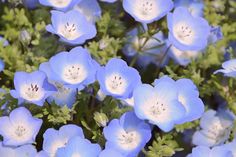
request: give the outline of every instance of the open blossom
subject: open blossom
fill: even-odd
[[[147,120],[152,124],[156,125],[162,130],[166,132],[168,132],[172,130],[176,124],[182,120],[185,117],[186,113],[185,107],[178,101],[178,92],[177,88],[173,83],[172,81],[161,81],[153,87],[153,86],[146,84],[139,85],[134,91],[134,109],[136,114],[138,118],[145,120]]]
[[[210,34],[210,27],[205,19],[191,15],[187,8],[181,7],[179,7],[175,9],[173,13],[168,13],[167,18],[169,33],[169,40],[172,45],[181,50],[185,50],[198,51],[203,49],[207,46],[208,42],[208,38]]]
[[[3,137],[3,144],[9,146],[18,146],[26,144],[30,144],[35,142],[35,139],[39,131],[42,124],[42,120],[32,117],[31,113],[25,108],[24,107],[20,107],[20,108],[15,109],[11,112],[9,116],[0,117],[0,133]]]
[[[46,98],[47,98],[51,95],[56,92],[56,88],[52,85],[48,83],[47,78],[45,73],[40,71],[36,71],[31,73],[21,72],[16,72],[14,78],[14,82],[15,90],[11,90],[11,92],[10,92],[13,97],[18,99],[18,103],[20,104],[24,102],[24,101],[28,102],[33,103],[39,106],[43,106],[44,103]]]
[[[44,153],[45,153],[50,157],[56,157],[56,153],[59,148],[63,147],[67,144],[69,140],[79,136],[79,137],[84,138],[83,130],[79,127],[75,125],[69,124],[70,125],[66,125],[62,126],[59,130],[52,129],[54,128],[47,129],[43,136],[44,140],[43,143],[43,147]]]
[[[41,70],[46,72],[50,80],[52,80],[60,83],[66,86],[67,87],[76,89],[77,88],[80,90],[84,88],[86,86],[94,82],[95,82],[96,74],[99,67],[98,63],[94,60],[91,57],[87,49],[80,47],[75,47],[69,52],[61,52],[50,58],[49,63],[45,63],[47,64],[41,66]]]
[[[0,153],[2,157],[35,157],[37,153],[37,152],[36,148],[32,145],[24,145],[16,148],[3,146],[2,142],[0,142]],[[46,157],[45,155],[44,157]]]
[[[214,74],[221,73],[225,74],[224,75],[224,76],[231,77],[236,77],[236,59],[232,59],[230,60],[229,60],[223,63],[222,66],[223,69],[218,70],[214,72]]]
[[[177,94],[178,100],[186,110],[185,116],[183,116],[182,120],[181,120],[176,124],[182,124],[186,122],[190,122],[198,119],[203,115],[204,111],[204,105],[202,101],[199,97],[199,93],[197,88],[195,84],[189,79],[180,79],[176,81],[167,76],[164,76],[159,79],[156,79],[154,83],[156,85],[157,85],[162,82],[172,82],[173,86],[175,86],[177,90]]]
[[[82,0],[39,0],[39,2],[43,5],[52,7],[57,10],[67,11],[68,10],[72,8],[73,8],[73,6],[77,4]]]
[[[232,152],[228,150],[223,147],[220,147],[220,146],[212,148],[212,149],[205,146],[199,146],[194,148],[193,147],[192,153],[187,156],[188,157],[235,157],[232,154]]]
[[[133,93],[134,88],[139,84],[141,83],[141,78],[138,71],[137,70],[133,68],[128,66],[126,62],[121,59],[118,59],[114,58],[110,60],[109,61],[105,67],[101,67],[98,71],[97,74],[97,78],[100,85],[100,91],[106,95],[112,96],[116,98],[123,99],[131,98]]]
[[[97,0],[82,0],[76,5],[75,5],[74,9],[75,9],[82,13],[86,18],[89,22],[94,23],[101,18],[102,11],[100,6]]]
[[[58,11],[54,10],[50,12],[52,13],[51,20],[52,24],[47,25],[46,28],[47,31],[57,35],[60,37],[61,41],[65,42],[69,44],[74,45],[83,44],[86,40],[94,38],[96,36],[97,32],[95,25],[89,22],[83,14],[76,10],[72,10],[65,13]]]
[[[92,143],[88,140],[84,138],[82,138],[78,136],[79,137],[75,137],[69,140],[65,147],[61,148],[59,148],[56,154],[56,157],[98,157],[99,153],[101,152],[101,148],[98,144],[94,144]]]
[[[174,5],[172,1],[173,0],[123,0],[123,4],[124,10],[130,14],[136,21],[147,24],[158,20],[165,16],[169,11],[171,11]]]
[[[200,124],[201,130],[195,132],[193,136],[192,142],[194,145],[209,146],[209,147],[219,145],[225,142],[229,137],[231,130],[233,126],[233,117],[232,117],[226,112],[217,113],[217,112],[213,110],[209,110],[203,115],[200,121]]]
[[[106,145],[106,149],[112,149],[116,150],[125,156],[129,157],[133,157],[137,156],[139,152],[143,149],[146,144],[151,138],[151,130],[150,126],[143,121],[137,118],[134,112],[127,112],[122,115],[120,119],[114,119],[110,122],[108,126],[104,128],[103,132],[106,139],[107,140]]]

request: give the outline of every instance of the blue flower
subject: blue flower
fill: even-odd
[[[3,61],[3,60],[0,59],[0,72],[2,72],[4,70],[5,64]]]
[[[117,1],[118,0],[100,0],[100,1],[109,3],[113,3]]]
[[[223,39],[223,33],[220,26],[212,26],[210,32],[210,36],[208,37],[208,41],[210,44],[214,44],[214,43],[218,42],[218,41]]]
[[[100,19],[102,13],[101,6],[100,8],[99,4],[97,0],[81,0],[81,2],[73,8],[81,12],[86,18],[89,22],[94,23],[98,20]]]
[[[230,153],[232,152],[228,150],[223,148],[224,147],[220,147],[220,146],[212,148],[212,149],[205,146],[199,146],[194,148],[193,147],[192,153],[187,156],[188,157],[233,157],[232,153]]]
[[[112,58],[108,63],[107,63],[105,67],[101,67],[98,71],[97,74],[97,78],[100,85],[100,90],[106,95],[112,96],[116,98],[122,99],[131,98],[132,96],[133,90],[137,85],[141,83],[141,78],[137,70],[131,67],[128,67],[127,63],[121,59]]]
[[[19,107],[21,108],[14,109],[10,114],[8,118],[8,116],[0,117],[0,133],[3,137],[3,144],[9,146],[19,146],[21,145],[34,143],[36,137],[39,131],[42,124],[42,120],[32,117],[31,113],[25,108],[23,107]]]
[[[188,9],[193,16],[198,16],[203,17],[204,15],[204,4],[202,0],[176,0],[175,3],[175,7],[184,7],[188,8]]]
[[[186,111],[185,116],[176,124],[182,124],[186,122],[190,122],[198,119],[203,115],[204,111],[204,105],[202,101],[199,97],[199,93],[197,88],[195,84],[189,79],[180,79],[176,81],[167,76],[164,76],[159,79],[155,80],[154,85],[155,83],[155,86],[162,82],[172,82],[172,83],[175,87],[177,90],[178,101],[180,102],[185,109]]]
[[[75,137],[79,137],[84,138],[83,130],[79,127],[75,125],[71,124],[67,125],[62,126],[59,130],[52,129],[54,128],[47,129],[43,136],[44,140],[43,143],[43,150],[51,157],[55,157],[56,153],[59,148],[63,147],[67,144],[70,139],[74,139]]]
[[[146,67],[150,64],[153,64],[157,66],[163,66],[167,64],[168,60],[168,56],[166,57],[164,53],[166,47],[164,35],[161,31],[155,34],[149,39],[148,40],[144,37],[139,37],[139,34],[145,32],[140,31],[140,33],[138,28],[134,28],[134,29],[127,33],[127,38],[128,40],[126,45],[124,46],[123,51],[123,52],[129,60],[131,60],[138,55],[137,62],[137,64],[141,67],[145,68]]]
[[[208,110],[202,117],[200,121],[200,124],[201,130],[195,132],[193,136],[192,143],[195,145],[207,146],[209,147],[219,145],[224,143],[229,137],[231,130],[233,126],[233,119],[230,115],[226,114],[223,112],[220,114],[213,110]]]
[[[46,71],[47,74],[50,79],[51,80],[59,82],[66,86],[66,87],[82,89],[89,84],[95,82],[96,78],[96,74],[99,67],[98,63],[94,60],[91,57],[87,49],[85,49],[81,47],[75,47],[69,52],[61,52],[52,57],[49,61],[49,65],[45,65],[50,67],[47,67],[43,68],[41,65],[41,70]]]
[[[48,83],[46,75],[42,72],[40,71],[36,71],[31,73],[21,72],[16,72],[14,78],[14,82],[15,90],[11,90],[10,93],[13,97],[18,99],[18,103],[20,104],[24,102],[24,101],[28,102],[33,103],[39,106],[43,106],[45,99],[51,95],[56,92],[56,88],[52,85]]]
[[[114,119],[110,122],[108,126],[104,128],[103,132],[106,139],[107,140],[106,145],[106,149],[112,149],[116,150],[124,155],[124,156],[129,157],[133,157],[137,156],[139,152],[143,149],[146,144],[151,138],[151,130],[150,126],[143,121],[137,118],[134,112],[128,112],[124,114],[123,114],[120,119]]]
[[[99,157],[126,157],[123,155],[119,152],[113,149],[107,149],[103,150],[100,154]]]
[[[153,87],[151,85],[145,84],[139,85],[134,91],[134,109],[136,114],[140,119],[147,120],[152,124],[153,124],[157,125],[160,129],[166,132],[168,132],[174,128],[174,125],[178,123],[186,115],[186,111],[184,107],[178,100],[178,91],[175,85],[172,81],[162,81]]]
[[[37,153],[36,148],[32,145],[27,145],[21,146],[16,148],[8,147],[3,146],[2,142],[0,142],[0,153],[2,157],[35,157]]]
[[[56,154],[56,157],[97,157],[101,151],[101,149],[99,145],[97,144],[92,144],[89,140],[82,138],[78,136],[79,137],[75,137],[69,140],[65,147],[61,148],[59,148]]]
[[[130,14],[136,21],[146,24],[151,23],[160,19],[166,15],[169,11],[171,11],[174,6],[172,0],[132,0],[123,0],[123,4],[124,10]]]
[[[45,62],[40,65],[39,70],[45,72],[48,78],[48,81],[54,85],[57,89],[57,92],[48,97],[47,100],[49,103],[54,102],[58,105],[61,106],[67,105],[70,109],[72,107],[76,100],[76,96],[77,92],[76,89],[67,87],[62,83],[58,82],[60,81],[53,80],[56,74],[53,74],[51,67],[49,62]]]
[[[187,8],[181,7],[179,7],[175,9],[174,13],[168,13],[167,18],[169,33],[169,40],[173,46],[174,45],[177,48],[184,51],[189,50],[196,51],[204,49],[207,45],[207,40],[210,33],[210,26],[209,26],[207,21],[204,19],[200,17],[195,17],[191,15]]]
[[[43,5],[52,7],[57,10],[65,11],[70,10],[74,6],[80,2],[82,0],[39,0],[39,2]]]
[[[66,13],[58,11],[52,10],[54,11],[51,11],[52,16],[51,17],[52,24],[47,25],[46,28],[47,31],[52,33],[58,35],[62,41],[72,45],[83,44],[86,40],[91,39],[95,37],[97,32],[95,25],[87,21],[86,17],[78,11],[76,10],[72,10]]]
[[[223,69],[218,70],[214,72],[214,74],[219,73],[219,72],[224,74],[224,76],[231,77],[236,77],[236,59],[232,59],[230,60],[229,60],[223,63],[222,66]]]

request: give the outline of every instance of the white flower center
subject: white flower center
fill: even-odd
[[[59,8],[63,8],[68,6],[71,2],[71,0],[49,0],[50,3],[54,6]]]
[[[129,150],[135,149],[140,143],[141,140],[140,135],[138,132],[134,131],[127,132],[125,131],[121,133],[120,133],[118,138],[119,142],[118,140],[119,145],[122,149]]]
[[[60,25],[59,28],[58,32],[64,37],[69,40],[74,40],[81,36],[80,31],[79,33],[79,29],[77,25],[73,23],[66,22],[64,25]]]
[[[72,64],[74,65],[69,65],[65,67],[63,73],[62,72],[63,79],[67,82],[71,84],[76,84],[80,83],[85,80],[85,79],[87,76],[87,72],[84,66],[79,64]]]
[[[19,125],[15,128],[15,132],[14,132],[16,136],[16,137],[21,138],[27,133],[26,128],[24,127],[25,126]]]
[[[154,5],[152,1],[148,0],[143,0],[141,4],[140,3],[141,7],[140,10],[143,15],[147,15],[151,13],[153,10],[153,5]]]
[[[154,16],[158,14],[159,8],[158,10],[157,5],[155,1],[156,0],[139,0],[141,1],[137,4],[133,4],[135,8],[134,9],[134,13],[141,19],[145,20],[149,20],[153,18]]]
[[[220,122],[216,122],[212,124],[208,124],[211,125],[210,128],[209,128],[205,131],[202,132],[205,136],[209,138],[217,141],[222,139],[226,134],[227,132],[227,128],[224,128],[221,124]]]
[[[114,94],[122,94],[126,91],[127,85],[127,81],[119,74],[113,74],[111,75],[107,77],[106,76],[105,83],[106,87],[108,91]]]
[[[153,96],[146,99],[146,101],[145,101],[143,106],[142,104],[142,109],[149,120],[150,119],[152,121],[158,121],[160,122],[165,121],[169,119],[170,113],[169,109],[165,102],[160,101],[161,99],[155,94],[153,94]]]
[[[194,36],[195,34],[191,27],[185,23],[179,23],[175,25],[173,31],[174,37],[178,39],[177,40],[183,44],[187,44],[188,45],[193,43],[194,41]]]
[[[23,85],[22,86],[20,90],[21,92],[21,96],[25,99],[29,101],[36,101],[42,99],[42,98],[44,95],[43,89],[36,84],[32,83],[31,84],[27,84]]]
[[[162,103],[158,101],[157,102],[149,107],[149,112],[151,117],[152,115],[154,118],[158,118],[159,117],[163,114],[165,113],[166,109],[165,105]]]

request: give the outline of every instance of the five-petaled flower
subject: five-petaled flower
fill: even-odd
[[[148,120],[151,124],[155,124],[156,125],[162,130],[166,132],[168,132],[172,130],[176,124],[180,123],[185,116],[186,115],[186,111],[184,106],[178,101],[178,92],[177,88],[173,83],[172,81],[160,81],[157,85],[157,82],[154,88],[153,86],[147,84],[143,84],[138,86],[134,91],[134,109],[136,114],[138,118],[145,120]]]
[[[89,84],[95,82],[96,78],[96,74],[99,67],[99,65],[96,61],[92,59],[87,49],[80,47],[75,47],[69,52],[61,52],[50,58],[49,63],[47,63],[43,66],[41,66],[41,70],[46,72],[50,80],[56,81],[68,87],[81,90],[82,89]]]
[[[113,149],[118,151],[124,155],[125,156],[137,156],[138,154],[146,144],[151,138],[151,130],[150,126],[143,121],[137,118],[137,117],[134,112],[127,112],[122,115],[120,119],[114,119],[110,122],[108,126],[104,128],[103,132],[106,139],[107,140],[106,145],[106,149]]]
[[[65,13],[63,12],[53,10],[51,13],[52,14],[51,19],[52,24],[47,25],[46,28],[47,31],[57,35],[60,37],[61,41],[65,42],[71,45],[83,44],[86,40],[91,39],[95,37],[97,32],[95,25],[89,22],[83,14],[76,10],[72,10]]]
[[[207,46],[208,42],[208,38],[210,34],[210,26],[209,26],[207,21],[201,17],[195,17],[189,12],[187,8],[181,7],[179,7],[175,9],[173,13],[168,13],[167,18],[169,33],[169,39],[170,43],[180,50],[185,50],[183,51],[189,50],[196,51],[204,49]]]
[[[112,96],[116,98],[123,99],[131,98],[133,93],[133,89],[139,84],[141,83],[141,78],[138,71],[137,70],[133,68],[128,66],[126,62],[121,59],[118,59],[114,58],[110,60],[109,61],[104,68],[102,67],[98,70],[97,74],[97,78],[100,85],[100,91],[106,95]]]
[[[14,109],[10,114],[8,118],[8,116],[0,117],[0,133],[3,137],[3,144],[9,146],[18,146],[26,144],[30,144],[35,142],[35,139],[39,131],[42,124],[42,120],[32,117],[31,113],[25,108],[23,107],[22,107]]]
[[[18,99],[18,103],[20,104],[26,101],[27,102],[33,103],[39,106],[43,106],[44,103],[46,98],[47,98],[58,90],[52,85],[48,83],[47,78],[45,73],[40,71],[36,71],[31,73],[21,72],[16,72],[14,78],[14,82],[15,90],[11,90],[10,92],[13,97]]]

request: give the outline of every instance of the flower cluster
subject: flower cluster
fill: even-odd
[[[116,0],[99,0],[103,2],[112,3],[120,3],[129,18],[135,20],[139,25],[130,30],[126,35],[122,49],[124,56],[131,64],[127,64],[126,59],[111,57],[106,64],[101,64],[97,58],[93,56],[92,50],[85,43],[94,38],[100,33],[96,26],[101,26],[97,22],[101,18],[103,6],[96,0],[40,0],[36,2],[26,0],[22,3],[30,8],[37,8],[40,4],[51,8],[51,23],[46,26],[45,31],[55,35],[63,46],[63,50],[55,54],[38,66],[37,70],[29,72],[21,71],[15,72],[13,81],[14,89],[9,91],[9,95],[5,95],[6,91],[0,88],[0,93],[17,100],[19,106],[7,107],[9,101],[2,103],[1,107],[6,111],[0,118],[0,134],[3,138],[0,144],[0,154],[4,157],[123,157],[137,157],[146,153],[145,149],[154,139],[153,132],[169,133],[178,132],[176,127],[195,122],[200,122],[199,128],[195,127],[191,137],[191,143],[195,146],[187,157],[236,157],[236,139],[229,141],[234,128],[235,116],[231,111],[224,108],[216,110],[207,109],[200,94],[199,85],[196,80],[173,75],[169,76],[159,72],[160,69],[168,64],[170,57],[178,64],[186,66],[202,52],[206,50],[208,45],[213,45],[223,38],[220,26],[211,26],[204,17],[204,2],[192,0],[178,0],[174,2],[170,0],[124,0],[120,2]],[[43,115],[38,115],[33,109],[42,109],[47,116],[47,107],[53,112],[53,104],[60,108],[65,107],[75,111],[79,108],[81,116],[80,122],[72,118],[67,124],[56,126],[46,126]],[[158,69],[159,78],[157,76],[148,83],[142,79],[140,69],[133,66],[137,62],[138,67],[145,68],[152,63]],[[232,59],[223,63],[223,69],[217,70],[212,74],[222,73],[228,77],[236,77],[236,60]],[[97,132],[93,131],[85,121],[86,119],[83,115],[83,110],[90,110],[89,106],[94,114],[94,119],[98,125]],[[95,105],[103,105],[108,100],[111,107],[115,101],[116,108],[123,111],[114,116],[106,117],[106,108],[99,108]],[[151,24],[162,19],[166,18],[166,30],[151,30]],[[81,92],[90,96],[89,102],[92,102],[84,109],[78,105],[84,102]],[[4,62],[0,58],[0,72],[8,75]],[[0,47],[6,47],[10,44],[4,39],[0,37]],[[20,37],[28,40],[27,31],[22,31]],[[85,133],[85,129],[92,135],[92,139]],[[39,134],[43,134],[43,139],[37,140]],[[41,146],[36,142],[42,141]]]

